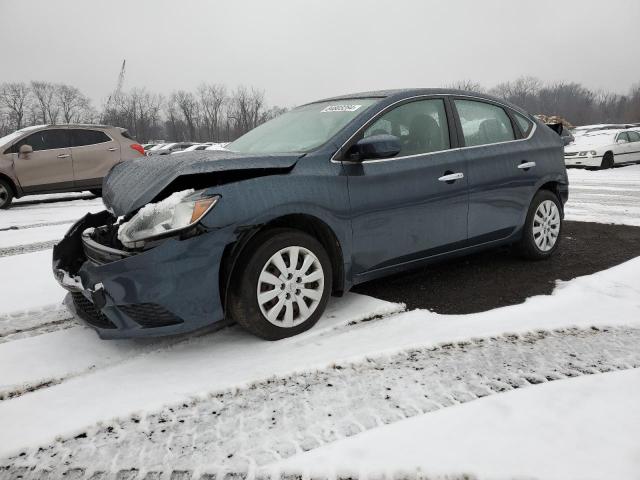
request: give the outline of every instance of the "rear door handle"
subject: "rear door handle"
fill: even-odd
[[[112,147],[107,150],[111,152],[118,150],[117,149],[116,147]]]
[[[439,181],[443,182],[452,183],[457,180],[464,178],[464,174],[461,172],[457,172],[459,173],[448,173],[438,178]]]
[[[519,164],[517,168],[525,170],[527,170],[536,166],[536,162],[530,161],[532,162],[524,162],[520,164]]]
[[[71,156],[68,154],[61,154],[56,157],[61,159],[63,158],[67,158]]]

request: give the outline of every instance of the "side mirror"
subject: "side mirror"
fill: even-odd
[[[20,157],[25,158],[30,154],[34,151],[33,150],[32,146],[25,144],[19,147],[19,155]]]
[[[395,136],[387,134],[380,134],[364,138],[358,141],[350,150],[348,156],[354,160],[379,159],[389,158],[398,154],[401,150],[401,144],[399,139]]]

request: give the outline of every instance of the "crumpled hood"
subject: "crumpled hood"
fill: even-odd
[[[257,155],[240,154],[225,150],[213,151],[197,151],[159,156],[151,156],[124,162],[115,166],[103,180],[103,201],[106,207],[117,216],[125,215],[153,201],[162,191],[179,177],[228,171],[289,169],[294,166],[301,155],[297,154]]]

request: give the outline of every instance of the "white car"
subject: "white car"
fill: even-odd
[[[640,130],[599,130],[581,135],[575,138],[574,142],[566,146],[564,155],[566,166],[598,168],[610,168],[618,164],[640,162]]]

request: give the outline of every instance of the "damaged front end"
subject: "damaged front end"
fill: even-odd
[[[129,215],[117,218],[108,211],[87,215],[73,225],[59,244],[53,249],[53,272],[59,283],[70,292],[65,302],[75,316],[96,330],[102,338],[115,338],[172,334],[193,330],[222,319],[223,314],[218,292],[218,272],[224,248],[231,239],[231,234],[223,230],[210,231],[199,222],[217,203],[219,196],[190,190],[176,193],[157,203],[148,205]]]

